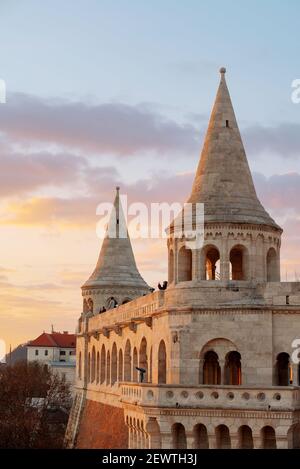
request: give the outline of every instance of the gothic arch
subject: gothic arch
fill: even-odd
[[[147,347],[147,342],[145,337],[143,337],[143,338],[140,345],[139,354],[139,367],[145,369],[146,371],[144,377],[146,382],[149,382],[148,370],[148,366]]]
[[[221,383],[221,369],[219,363],[219,358],[216,352],[212,351],[208,351],[204,356],[203,371],[203,384],[216,385],[222,384]]]
[[[134,382],[138,382],[138,372],[136,368],[137,366],[138,368],[138,356],[137,349],[138,348],[134,347],[133,352],[133,374],[132,372],[133,380]]]
[[[244,245],[238,244],[233,247],[230,251],[230,256],[229,254],[231,268],[231,272],[230,276],[231,280],[249,280],[249,255],[248,250]]]
[[[278,275],[278,258],[276,250],[273,247],[268,250],[267,255],[266,261],[267,265],[267,281],[270,282],[274,282],[279,280]]]
[[[178,282],[192,281],[192,251],[184,246],[182,246],[179,251],[178,254]]]
[[[119,382],[123,381],[123,352],[121,348],[119,350],[118,368],[118,380]]]
[[[117,347],[115,342],[114,341],[112,349],[111,362],[111,385],[114,385],[117,380]]]
[[[131,344],[129,340],[130,339],[127,339],[125,347],[124,358],[124,381],[131,381],[132,372],[131,367]]]
[[[167,380],[167,361],[166,348],[164,340],[161,340],[159,345],[158,352],[158,384],[166,384]]]
[[[100,358],[101,362],[100,367],[101,365],[100,372],[100,382],[102,385],[105,381],[106,375],[106,353],[105,346],[103,343],[101,350],[101,356]]]
[[[100,355],[98,350],[97,354],[96,365],[96,381],[97,385],[99,383],[100,375]]]
[[[110,385],[111,383],[111,361],[110,352],[108,349],[107,353],[106,368],[106,385]]]
[[[219,250],[216,246],[212,244],[208,244],[203,247],[201,252],[200,259],[201,264],[200,267],[200,272],[201,270],[200,276],[202,280],[220,280],[220,254]]]
[[[96,357],[95,348],[94,345],[92,349],[91,364],[91,382],[94,382],[95,380],[96,361]]]
[[[276,378],[276,384],[279,386],[287,386],[290,384],[291,378],[291,367],[290,358],[289,354],[285,352],[280,352],[277,356],[275,368]]]
[[[229,385],[241,385],[242,383],[242,375],[241,360],[241,356],[239,352],[235,351],[231,351],[226,355],[225,364],[225,372],[224,374],[225,380],[224,384]]]

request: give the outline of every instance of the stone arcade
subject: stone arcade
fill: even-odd
[[[105,237],[95,271],[82,288],[83,310],[78,323],[77,338],[77,371],[76,394],[66,435],[68,447],[89,448],[285,448],[300,447],[300,403],[299,366],[291,361],[293,339],[300,338],[300,283],[280,282],[280,251],[282,230],[263,208],[257,197],[225,79],[225,69],[221,68],[220,83],[190,197],[187,201],[205,203],[204,245],[199,249],[189,250],[185,239],[176,237],[171,223],[168,236],[168,268],[169,284],[167,289],[151,292],[137,270],[129,239]],[[145,382],[139,384],[136,366],[146,369]],[[119,195],[117,190],[115,206],[120,216]]]

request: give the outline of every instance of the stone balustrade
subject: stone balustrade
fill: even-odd
[[[165,385],[157,385],[145,383],[120,383],[120,397],[123,402],[135,403],[142,406],[189,408],[213,408],[267,410],[292,410],[300,408],[300,388],[294,387],[259,387],[259,388],[240,386],[216,386],[204,385],[195,387],[175,385],[171,386]]]

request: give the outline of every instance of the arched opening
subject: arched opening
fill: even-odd
[[[216,432],[217,448],[220,449],[230,449],[231,447],[231,442],[229,430],[227,426],[225,425],[220,425],[216,428]]]
[[[107,357],[106,364],[107,364],[106,369],[106,385],[110,385],[110,376],[111,378],[110,373],[111,366],[110,357],[110,352],[108,349],[107,353]]]
[[[262,445],[263,449],[276,449],[276,442],[275,429],[270,426],[266,426],[261,430],[262,436]]]
[[[249,258],[247,249],[243,246],[239,245],[231,249],[230,254],[230,259],[231,269],[230,280],[248,280],[248,268]]]
[[[152,383],[152,346],[150,349],[150,359],[149,374],[149,382]]]
[[[80,350],[79,354],[78,365],[78,379],[80,379],[81,381],[82,375],[82,354]]]
[[[292,370],[290,362],[290,357],[288,353],[283,352],[277,355],[276,368],[277,385],[282,386],[288,386],[292,380]]]
[[[203,384],[217,385],[221,384],[221,369],[219,363],[218,355],[213,351],[209,351],[207,352],[206,352],[204,357],[203,372]]]
[[[127,297],[123,299],[122,304],[125,304],[131,301],[131,298]]]
[[[297,425],[293,425],[289,430],[287,435],[288,441],[288,448],[291,449],[299,449],[300,447],[300,424],[295,424]]]
[[[138,372],[136,368],[138,365],[138,355],[136,347],[134,347],[133,352],[133,380],[134,382],[138,382]]]
[[[226,355],[225,366],[225,383],[223,384],[230,385],[241,385],[242,383],[241,364],[241,356],[239,352],[235,351],[231,351]]]
[[[111,384],[114,385],[117,380],[117,349],[115,341],[112,348],[111,365]]]
[[[120,348],[119,352],[118,369],[118,380],[119,382],[123,381],[123,352],[121,348]]]
[[[100,378],[100,382],[102,385],[105,381],[106,373],[106,353],[104,344],[103,343],[101,350],[101,358],[100,356],[101,362]]]
[[[93,300],[90,298],[89,298],[87,303],[88,305],[88,312],[89,310],[92,314],[93,312]]]
[[[161,438],[160,427],[155,417],[150,417],[146,425],[146,431],[149,435],[150,439],[150,445],[149,445],[151,449],[160,449],[161,447]]]
[[[242,449],[253,449],[254,445],[253,444],[253,440],[252,431],[250,427],[246,425],[244,425],[240,427],[238,431],[239,441],[239,448]]]
[[[147,347],[147,342],[145,338],[146,337],[144,337],[141,342],[140,346],[139,355],[139,367],[145,369],[146,371],[144,376],[144,380],[145,382],[149,382],[148,370],[148,366]]]
[[[124,357],[124,381],[131,381],[131,345],[129,339],[128,339],[126,343]]]
[[[205,258],[205,279],[208,280],[220,280],[220,255],[218,249],[214,247],[205,248],[206,255]]]
[[[184,246],[182,246],[179,251],[178,256],[178,282],[191,281],[192,279],[192,251]]]
[[[268,251],[267,256],[267,281],[270,282],[274,282],[279,280],[278,276],[277,259],[277,254],[275,249],[271,247]]]
[[[95,348],[94,345],[92,349],[91,368],[91,382],[94,382],[95,380],[96,361],[96,357]]]
[[[87,378],[87,382],[90,382],[91,378],[91,355],[89,351],[88,356],[88,363]]]
[[[173,449],[187,449],[187,442],[186,438],[185,427],[180,423],[176,423],[174,424],[173,424],[171,429],[172,437],[172,445]]]
[[[96,365],[96,381],[97,385],[99,383],[100,375],[100,355],[98,350],[97,354]]]
[[[208,437],[207,430],[206,426],[202,424],[196,424],[193,430],[194,440],[194,449],[208,449],[209,447]]]
[[[158,351],[158,384],[165,384],[167,379],[166,357],[166,350],[165,341],[161,340]]]
[[[115,308],[118,304],[117,300],[113,297],[109,297],[106,301],[106,310],[109,310]]]
[[[169,251],[168,266],[168,283],[171,284],[174,280],[174,253],[172,249]]]
[[[83,302],[83,313],[87,313],[89,309],[88,304],[86,299],[84,299]]]

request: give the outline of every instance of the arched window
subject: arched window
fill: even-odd
[[[99,383],[100,375],[100,355],[98,350],[97,354],[96,365],[96,381],[97,385]]]
[[[107,353],[107,357],[106,364],[107,364],[106,369],[106,385],[110,385],[110,381],[111,375],[110,371],[111,371],[110,353],[110,352],[108,349]]]
[[[291,374],[292,374],[290,361],[290,357],[288,353],[283,352],[277,355],[276,368],[277,385],[282,386],[288,386],[292,380],[292,378]]]
[[[270,248],[268,251],[267,256],[267,281],[270,282],[274,282],[279,280],[278,272],[277,259],[277,254],[274,248]]]
[[[133,381],[136,382],[138,381],[138,372],[136,368],[138,365],[138,355],[136,347],[134,347],[133,352]]]
[[[171,429],[172,437],[172,445],[173,449],[187,449],[187,442],[186,438],[185,427],[180,423],[176,423],[174,424],[173,424]]]
[[[221,384],[221,368],[220,370],[218,355],[213,351],[207,351],[204,357],[203,372],[203,384],[217,385]]]
[[[87,381],[90,382],[91,378],[91,355],[89,351],[88,358],[88,368],[87,377]]]
[[[275,430],[270,426],[266,426],[261,429],[262,436],[262,445],[263,449],[276,449],[276,441]]]
[[[102,385],[105,381],[106,375],[106,353],[104,344],[103,343],[101,350],[101,365],[100,378],[100,382]]]
[[[230,276],[232,280],[247,280],[249,276],[248,271],[249,258],[247,249],[243,246],[239,245],[231,249],[230,254],[231,274]]]
[[[250,427],[246,425],[244,425],[240,427],[238,431],[239,443],[239,448],[242,449],[253,449],[254,445],[253,444],[253,440],[252,431]]]
[[[167,381],[166,356],[166,350],[165,341],[161,340],[158,351],[158,383],[161,384],[165,384]]]
[[[80,350],[79,354],[78,365],[78,379],[80,379],[81,381],[82,375],[82,354]]]
[[[227,354],[225,362],[225,383],[223,384],[230,385],[241,385],[242,383],[241,364],[241,356],[239,352],[235,351],[232,351]]]
[[[87,313],[89,309],[88,304],[86,299],[84,299],[83,302],[83,312],[86,313]]]
[[[202,424],[198,424],[194,426],[193,432],[194,438],[194,442],[193,449],[208,449],[209,447],[208,437],[207,430],[206,426]]]
[[[172,249],[169,252],[169,256],[168,261],[169,259],[168,272],[169,275],[168,282],[170,285],[174,280],[174,253]]]
[[[207,247],[209,248],[205,248],[206,255],[205,262],[205,273],[206,271],[205,278],[207,280],[220,280],[220,254],[217,248],[213,247]]]
[[[114,343],[112,348],[111,365],[111,384],[114,385],[117,380],[117,350],[116,343]]]
[[[123,381],[123,352],[121,348],[119,349],[119,353],[118,370],[118,380],[119,382]]]
[[[150,364],[149,369],[150,367],[149,372],[149,382],[152,383],[152,346],[150,349]]]
[[[231,440],[229,430],[227,426],[225,425],[220,425],[216,428],[216,432],[217,448],[220,449],[230,449],[231,447]]]
[[[178,255],[178,282],[191,281],[192,279],[192,251],[184,246],[180,248]]]
[[[146,337],[144,337],[141,342],[139,352],[139,367],[145,369],[146,371],[144,375],[144,378],[145,382],[149,382],[148,370],[148,366],[147,347],[147,342],[145,338]]]
[[[90,298],[89,297],[87,304],[88,302],[88,310],[93,313],[93,300]]]
[[[96,360],[96,356],[95,349],[94,345],[92,349],[91,368],[91,382],[94,382],[95,380],[95,376]]]
[[[288,448],[291,449],[299,449],[300,447],[300,424],[294,424],[289,430],[287,435],[288,439]]]
[[[131,345],[129,339],[128,339],[126,343],[125,349],[124,362],[124,381],[131,381]]]

